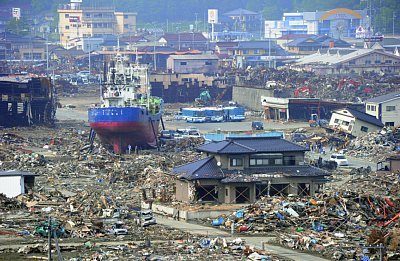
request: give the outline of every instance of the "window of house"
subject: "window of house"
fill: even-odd
[[[334,122],[335,123],[339,124],[337,123],[339,123],[339,119],[335,119]]]
[[[129,28],[129,25],[128,24],[124,24],[124,28],[127,29]]]
[[[205,65],[212,65],[212,62],[211,61],[207,61],[206,60]]]
[[[91,24],[87,24],[87,28],[91,28]]]
[[[243,50],[243,54],[248,54],[249,53],[248,50]]]
[[[255,49],[254,52],[254,54],[260,54],[260,50],[259,49]]]
[[[380,64],[382,62],[379,60],[375,60],[375,64]]]
[[[69,14],[65,14],[65,18],[69,18]]]
[[[128,19],[128,15],[124,15],[124,19]]]
[[[187,62],[180,62],[180,65],[187,65]]]
[[[355,60],[351,60],[353,61],[349,61],[349,65],[355,65],[356,64]]]
[[[367,105],[367,109],[368,111],[372,108],[371,107],[370,105]]]
[[[376,111],[376,106],[372,105],[371,106],[371,111]]]
[[[364,132],[368,132],[368,127],[362,126],[361,127],[361,131]]]
[[[230,166],[233,167],[243,166],[243,159],[241,158],[230,158]]]
[[[256,154],[251,156],[249,162],[250,166],[259,166],[278,165],[282,165],[283,163],[283,155],[279,153],[275,154]]]
[[[284,156],[283,159],[283,164],[286,166],[291,166],[296,165],[296,157],[294,156]]]
[[[394,122],[385,122],[385,126],[394,127]]]
[[[395,111],[396,110],[395,106],[386,106],[386,111]]]
[[[228,196],[229,195],[229,191],[226,187],[225,192],[225,196]]]
[[[385,64],[392,64],[392,60],[385,60]]]
[[[70,27],[69,26],[65,26],[65,29],[68,30],[69,30]]]
[[[366,60],[365,63],[366,64],[371,64],[371,61],[370,60]]]
[[[350,122],[346,121],[343,121],[342,124],[346,126],[349,126]]]

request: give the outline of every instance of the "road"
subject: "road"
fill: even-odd
[[[370,166],[372,171],[376,171],[376,163],[367,159],[353,158],[355,157],[345,156],[348,160],[348,166],[337,167],[340,169],[347,169],[365,167],[366,167]],[[332,153],[331,152],[330,153],[328,148],[325,148],[325,154],[321,154],[314,152],[309,152],[307,153],[309,157],[317,161],[320,156],[325,160],[328,160],[330,157]]]
[[[229,240],[232,240],[238,237],[246,241],[246,243],[253,247],[261,249],[264,241],[264,249],[286,258],[289,258],[295,261],[326,261],[330,259],[321,258],[282,247],[269,244],[267,242],[271,240],[271,237],[252,237],[240,235],[233,235],[229,233],[215,228],[189,223],[182,221],[178,221],[166,218],[162,216],[157,216],[157,222],[160,224],[181,230],[187,232],[198,235],[202,235],[212,237],[223,237]]]

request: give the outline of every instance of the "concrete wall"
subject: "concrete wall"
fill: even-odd
[[[8,197],[15,197],[19,195],[24,192],[24,186],[23,181],[20,176],[3,176],[5,177],[0,177],[0,193],[4,194]]]
[[[216,218],[222,215],[228,215],[232,213],[234,211],[222,210],[221,211],[215,210],[205,210],[197,211],[183,210],[179,210],[179,219],[188,221],[191,220],[199,219],[212,218]],[[152,204],[152,211],[157,214],[168,216],[172,216],[177,213],[178,209],[172,207],[160,205],[158,204]],[[149,204],[143,203],[142,204],[142,208],[146,208],[147,209],[149,208]]]
[[[167,59],[167,68],[168,70],[172,70],[173,73],[216,73],[218,69],[218,59],[172,59],[171,57]]]
[[[185,202],[189,202],[189,188],[188,183],[187,181],[177,180],[176,181],[176,185],[175,183],[176,189],[176,199],[179,201]]]
[[[256,88],[247,86],[233,86],[232,100],[252,110],[261,111],[263,111],[263,107],[261,103],[261,96],[273,96],[273,90],[269,90],[261,88]]]
[[[395,171],[400,170],[400,160],[390,160],[390,169],[391,171]]]

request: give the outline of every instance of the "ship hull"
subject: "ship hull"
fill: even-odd
[[[157,134],[162,112],[155,114],[150,114],[146,108],[142,107],[129,107],[127,108],[112,107],[108,108],[91,108],[88,113],[90,126],[96,133],[103,144],[113,145],[114,153],[121,153],[127,150],[130,144],[132,151],[136,146],[141,147],[147,146],[154,147],[157,145]]]

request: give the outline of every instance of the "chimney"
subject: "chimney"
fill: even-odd
[[[329,48],[334,48],[334,41],[332,40],[330,40],[329,44]]]

